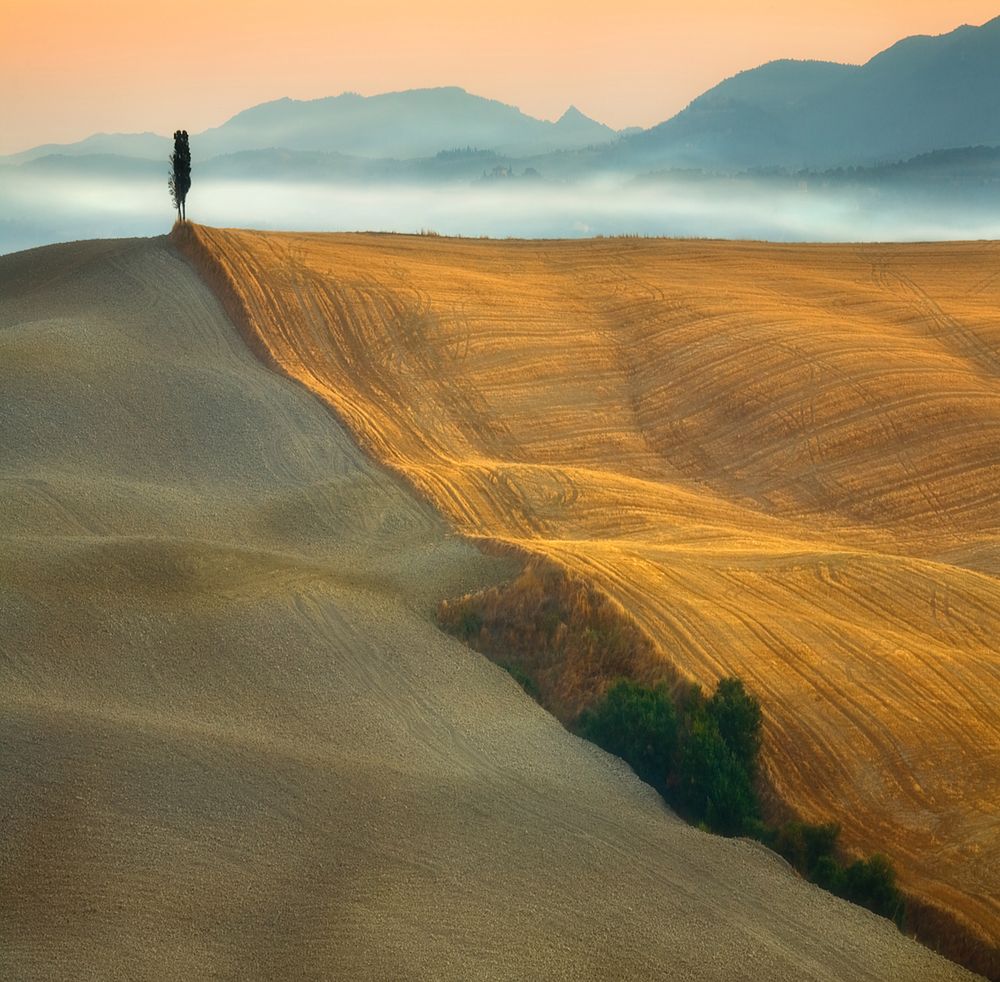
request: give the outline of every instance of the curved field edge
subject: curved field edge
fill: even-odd
[[[289,294],[282,289],[289,287],[303,309],[312,301],[307,281],[274,285],[241,263],[247,260],[234,246],[234,234],[191,228],[175,232],[175,241],[218,292],[232,318],[240,326],[252,348],[272,366],[315,391],[350,428],[361,445],[378,460],[400,474],[444,513],[456,528],[471,538],[492,542],[499,548],[539,556],[582,576],[634,614],[643,607],[634,603],[632,585],[615,580],[616,554],[591,542],[583,554],[578,545],[568,540],[532,542],[539,529],[529,521],[521,527],[506,528],[496,514],[470,514],[466,503],[455,498],[448,476],[399,453],[398,440],[381,425],[384,420],[364,400],[373,394],[350,392],[347,384],[338,389],[308,351],[296,352],[294,332],[282,337],[282,319],[288,312]],[[920,853],[912,851],[900,862],[900,851],[885,848],[892,826],[865,834],[847,820],[845,840],[859,852],[888,851],[895,859],[922,936],[960,961],[990,969],[997,956],[989,928],[989,903],[972,922],[968,917],[970,896],[927,875],[915,876]],[[871,553],[863,546],[867,532],[861,528],[854,537],[815,536],[800,522],[795,530],[803,556],[816,552],[834,582],[853,579],[879,585],[880,569],[893,561],[880,550]],[[826,812],[795,794],[795,781],[789,786],[788,776],[799,762],[786,753],[796,743],[793,721],[770,716],[768,738],[772,751],[764,769],[782,805],[806,820],[843,819],[843,815]],[[634,619],[652,645],[654,637],[669,642],[672,635],[663,636],[663,622],[647,613]],[[248,237],[250,244],[267,250],[274,244],[273,268],[279,269],[287,259],[278,236]],[[504,495],[523,500],[524,490],[516,482],[533,479],[531,471],[509,469],[512,483],[499,488]],[[755,546],[771,535],[782,538],[781,549],[787,551],[785,532],[763,518],[754,532]],[[491,437],[489,416],[474,404],[464,407],[487,442]],[[961,341],[979,362],[989,362],[989,350],[975,337]],[[974,554],[986,557],[987,569],[993,562],[994,548],[986,544],[972,548]],[[988,605],[994,592],[993,578],[986,576],[981,604]],[[907,529],[893,539],[895,551],[907,552]],[[915,556],[898,557],[920,574],[921,559]],[[685,675],[705,676],[705,668],[692,672],[690,663],[677,666]],[[891,625],[900,632],[890,643],[907,643],[904,625]],[[658,584],[665,592],[679,584],[660,576]],[[743,674],[738,667],[713,665],[708,674],[727,668],[734,674]],[[311,317],[336,316],[335,310],[306,312]],[[492,471],[472,480],[493,482],[496,478]],[[812,777],[807,770],[798,777],[799,788]],[[687,602],[709,603],[710,597],[690,597]],[[940,571],[936,564],[924,574],[933,579]],[[917,515],[909,498],[901,506]],[[397,427],[416,426],[410,420],[402,420]],[[859,803],[846,797],[845,809]],[[964,578],[955,595],[968,588]],[[991,743],[986,740],[987,768]],[[288,271],[291,278],[299,274],[300,269]],[[830,628],[836,630],[839,622],[831,621]],[[660,655],[669,644],[659,644]],[[688,629],[678,622],[681,635]]]

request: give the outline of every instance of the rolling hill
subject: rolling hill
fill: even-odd
[[[727,673],[741,676],[764,703],[766,778],[779,800],[809,821],[837,821],[850,849],[888,853],[928,922],[946,919],[959,948],[995,972],[1000,911],[998,814],[1000,759],[1000,483],[1000,283],[997,244],[793,247],[743,243],[623,240],[500,243],[399,236],[274,234],[195,228],[187,242],[263,356],[323,398],[374,456],[410,482],[464,535],[556,563],[601,588],[635,617],[670,667],[707,685]]]
[[[46,157],[71,157],[95,155],[155,161],[161,163],[166,160],[172,149],[172,140],[155,133],[131,134],[111,134],[99,133],[73,143],[59,144],[44,144],[0,159],[9,164],[23,164]]]
[[[967,974],[896,932],[891,924],[816,890],[755,844],[712,838],[678,822],[621,764],[572,736],[524,696],[510,677],[436,630],[431,613],[440,597],[498,582],[515,568],[461,543],[430,508],[364,455],[317,399],[256,361],[212,294],[164,240],[73,243],[0,258],[0,732],[0,974],[6,979],[148,978],[575,979],[588,976],[847,980],[958,980]]]

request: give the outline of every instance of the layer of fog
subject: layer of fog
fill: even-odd
[[[622,186],[614,181],[560,184],[516,180],[472,185],[340,185],[197,179],[187,202],[190,219],[210,225],[271,229],[319,230],[426,231],[462,236],[572,238],[599,235],[641,235],[807,241],[898,241],[1000,238],[1000,201],[991,204],[985,195],[936,196],[925,192],[879,191],[855,187],[815,189],[771,181],[680,180]],[[71,239],[164,234],[174,217],[165,186],[149,180],[69,179],[61,175],[37,174],[4,167],[0,171],[0,253]]]

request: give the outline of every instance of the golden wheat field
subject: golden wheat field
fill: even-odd
[[[369,451],[420,489],[463,534],[549,558],[600,587],[620,602],[679,671],[707,685],[726,673],[742,676],[765,707],[765,776],[780,800],[808,821],[838,821],[851,850],[888,853],[905,890],[991,948],[1000,931],[1000,245],[790,246],[742,243],[627,240],[548,242],[449,240],[425,236],[278,234],[196,228],[187,247],[215,266],[216,281],[260,352],[327,401]]]

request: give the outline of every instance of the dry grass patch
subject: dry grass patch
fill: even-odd
[[[529,678],[541,703],[568,726],[617,678],[629,678],[652,684],[662,681],[674,686],[678,676],[669,661],[620,606],[591,583],[545,560],[530,562],[512,582],[439,604],[437,615],[441,626],[499,664],[515,668],[519,677]]]

